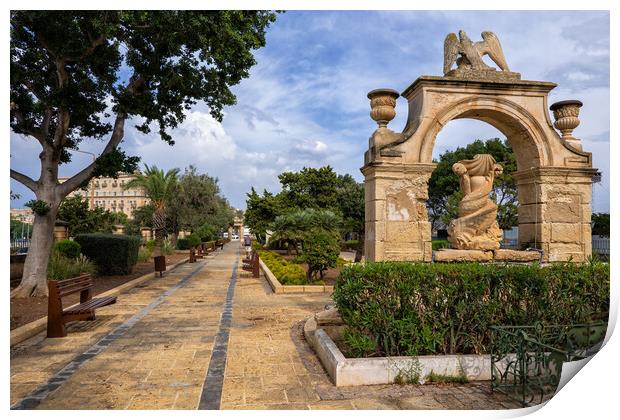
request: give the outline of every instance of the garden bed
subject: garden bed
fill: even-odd
[[[47,316],[47,305],[48,301],[47,297],[37,297],[33,298],[11,298],[10,303],[10,329],[12,330],[28,323]],[[152,259],[147,262],[140,262],[135,265],[131,274],[127,275],[102,276],[94,277],[94,281],[93,296],[112,289],[147,274],[154,272],[154,265]],[[166,263],[168,267],[187,258],[187,255],[180,253],[176,253],[166,257]],[[65,300],[65,307],[79,302],[79,294],[68,296]]]
[[[282,285],[268,267],[262,259],[259,259],[260,268],[263,272],[268,283],[275,294],[298,293],[333,293],[333,285],[320,285],[316,284],[310,285]]]

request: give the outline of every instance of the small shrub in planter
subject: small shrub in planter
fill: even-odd
[[[282,285],[302,285],[306,284],[306,272],[300,265],[288,262],[281,256],[275,252],[263,250],[259,252],[259,256]]]
[[[339,238],[331,232],[323,230],[317,229],[309,233],[304,241],[302,254],[298,261],[308,263],[307,280],[311,284],[318,273],[321,280],[326,269],[336,267],[340,251]]]
[[[188,236],[189,237],[178,239],[177,242],[177,248],[180,250],[187,250],[197,246],[201,245],[202,242],[200,237],[196,234],[192,234]]]
[[[75,240],[81,245],[82,253],[96,264],[99,273],[109,275],[123,275],[130,274],[138,259],[138,254],[140,243],[140,238],[134,236],[103,234],[81,234],[76,236]]]
[[[48,265],[47,277],[51,280],[62,280],[76,277],[84,273],[88,273],[92,275],[96,274],[96,266],[83,255],[75,258],[69,258],[59,253],[55,252],[51,256]]]
[[[53,251],[65,257],[70,258],[76,258],[80,256],[81,248],[80,244],[72,240],[59,240],[54,243],[53,247]]]

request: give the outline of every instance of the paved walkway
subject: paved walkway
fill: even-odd
[[[303,337],[301,327],[303,320],[324,308],[331,300],[326,294],[302,295],[276,295],[270,292],[264,279],[252,279],[248,273],[234,269],[239,265],[238,242],[232,242],[220,251],[195,264],[185,264],[160,279],[156,278],[120,296],[117,304],[99,309],[95,321],[76,323],[70,327],[67,338],[47,339],[41,334],[11,349],[11,405],[18,408],[65,409],[280,409],[357,409],[500,408],[517,407],[514,403],[489,392],[488,384],[403,386],[393,385],[335,388]]]

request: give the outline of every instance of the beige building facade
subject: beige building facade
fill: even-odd
[[[32,209],[28,208],[18,209],[10,208],[10,218],[13,220],[18,220],[24,223],[33,224],[34,219],[34,215]]]
[[[125,185],[135,177],[133,174],[120,173],[117,179],[104,177],[92,178],[86,190],[76,190],[69,194],[70,197],[79,195],[87,199],[91,210],[97,207],[114,212],[124,212],[129,218],[133,218],[133,213],[136,209],[149,203],[150,201],[146,196],[143,190],[139,188],[125,190]],[[68,178],[61,178],[59,182],[62,182]]]

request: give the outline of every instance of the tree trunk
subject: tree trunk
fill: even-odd
[[[58,205],[54,205],[48,202],[51,208],[45,216],[35,215],[31,240],[24,266],[22,280],[18,287],[11,292],[11,297],[48,296],[47,281],[47,270],[52,246],[54,241],[53,234]]]
[[[162,208],[155,208],[153,215],[153,229],[155,232],[155,247],[154,251],[153,256],[159,256],[163,255],[162,248],[161,250],[162,243],[166,236],[166,221],[165,210]]]
[[[312,280],[313,271],[309,268],[308,267],[307,274],[307,280],[308,284],[313,284],[313,278]]]

